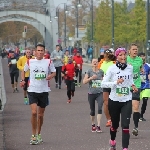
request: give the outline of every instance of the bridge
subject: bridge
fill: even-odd
[[[55,8],[53,0],[34,0],[30,1],[26,0],[14,0],[13,2],[10,0],[1,0],[0,3],[0,23],[6,22],[9,21],[18,21],[25,22],[32,25],[40,32],[43,37],[46,48],[51,51],[54,49],[56,44],[57,44],[58,38],[58,25],[57,21],[54,17],[56,14],[56,8]],[[12,17],[12,16],[16,16],[17,17]]]

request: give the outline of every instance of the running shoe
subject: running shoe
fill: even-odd
[[[28,98],[24,98],[24,104],[27,105],[29,104]]]
[[[101,126],[97,126],[96,128],[96,132],[101,133],[102,131],[100,127]]]
[[[94,132],[96,132],[96,128],[94,123],[92,126],[92,127],[91,131]]]
[[[37,136],[33,135],[32,136],[30,141],[30,145],[37,145],[38,143],[38,141]]]
[[[106,127],[110,127],[112,123],[110,119],[108,122],[107,120]]]
[[[71,99],[70,98],[67,102],[67,103],[71,103]]]
[[[108,150],[116,150],[116,141],[115,140],[111,140],[109,141],[110,147],[110,149]]]
[[[136,136],[138,135],[138,129],[136,128],[134,128],[132,132],[133,135]]]
[[[81,84],[79,82],[78,87],[81,87]]]
[[[146,119],[144,118],[140,118],[139,121],[146,121]]]
[[[14,94],[16,90],[14,88],[13,92]]]
[[[38,143],[43,143],[43,141],[41,137],[41,134],[38,134],[37,137]]]
[[[128,148],[124,148],[123,150],[128,150]]]
[[[20,92],[19,91],[16,87],[15,90],[16,92]]]

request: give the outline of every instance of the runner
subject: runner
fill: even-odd
[[[83,80],[83,84],[85,84],[89,83],[88,99],[91,111],[90,113],[90,117],[92,122],[92,127],[91,131],[94,132],[102,132],[101,127],[100,129],[100,125],[102,114],[103,99],[103,95],[102,93],[103,91],[101,87],[101,82],[104,75],[104,72],[103,71],[98,69],[97,67],[98,63],[98,60],[97,59],[93,59],[92,62],[92,68],[87,71]],[[97,124],[97,128],[95,125],[95,101],[97,101],[98,105]]]
[[[17,67],[21,72],[24,68],[25,64],[27,61],[27,59],[28,61],[31,57],[32,59],[31,52],[30,48],[27,48],[25,51],[25,56],[20,57],[17,63]],[[27,91],[29,76],[29,69],[25,74],[25,78],[24,81],[25,79],[25,84],[23,89],[24,91],[24,104],[28,105]]]
[[[56,50],[54,50],[51,54],[51,60],[53,60],[55,68],[56,68],[56,77],[55,75],[56,88],[62,89],[61,88],[61,72],[63,64],[62,61],[63,63],[63,53],[60,49],[60,46],[58,45],[56,45]]]
[[[67,50],[66,49],[65,54],[63,60],[64,65],[66,65],[68,62],[69,51]]]
[[[68,63],[62,67],[62,73],[64,77],[65,75],[65,80],[67,87],[67,93],[68,99],[67,103],[71,103],[71,97],[75,96],[74,95],[75,89],[75,84],[74,80],[75,72],[76,67],[75,66],[72,59],[72,56],[68,56]]]
[[[9,71],[11,79],[12,89],[13,87],[13,93],[18,92],[18,87],[17,89],[18,84],[19,70],[17,67],[17,61],[18,59],[14,56],[14,52],[13,51],[9,51],[10,54],[10,58],[8,58],[8,63]]]
[[[137,136],[138,134],[138,125],[140,117],[139,109],[140,101],[140,91],[141,85],[140,72],[142,72],[142,70],[143,62],[141,58],[137,56],[138,54],[138,49],[137,45],[133,43],[133,45],[132,43],[129,49],[129,56],[127,56],[127,63],[133,66],[133,68],[134,78],[133,76],[134,83],[138,89],[138,91],[137,92],[132,94],[132,101],[133,109],[132,107],[133,111],[133,119],[135,127],[134,128],[132,132],[133,135]]]
[[[77,79],[75,80],[75,82],[76,86],[81,87],[82,74],[82,70],[83,60],[81,54],[80,56],[80,51],[77,51],[77,54],[73,57],[73,61],[77,64],[76,75],[76,79],[77,77],[78,78],[79,75],[79,82],[77,84]]]
[[[110,132],[111,138],[109,142],[110,146],[110,150],[116,150],[116,140],[115,142],[116,137],[117,129],[119,126],[120,118],[120,114],[121,116],[122,138],[122,146],[123,150],[128,150],[129,140],[130,137],[129,130],[130,119],[132,111],[132,94],[130,90],[131,86],[134,92],[136,92],[139,90],[135,87],[133,80],[133,68],[131,65],[127,65],[126,62],[126,50],[123,48],[118,48],[115,53],[115,55],[117,58],[117,62],[108,69],[105,76],[104,77],[102,82],[101,85],[104,88],[111,88],[111,93],[110,91],[108,106],[111,117],[112,125],[110,129]]]
[[[31,107],[32,117],[31,116],[32,130],[32,135],[31,139],[30,144],[35,145],[43,141],[41,137],[41,128],[43,124],[43,118],[45,109],[48,104],[48,92],[50,91],[50,87],[48,85],[48,80],[50,80],[54,77],[56,73],[54,72],[56,71],[54,66],[50,59],[43,59],[43,58],[45,51],[45,46],[41,44],[38,44],[36,47],[36,57],[35,59],[31,59],[26,63],[24,67],[24,71],[22,71],[22,75],[21,77],[22,79],[20,83],[21,86],[24,86],[25,82],[25,71],[26,73],[29,69],[30,71],[30,81],[29,85],[28,90],[29,103]],[[50,74],[47,73],[50,72]]]
[[[145,72],[141,73],[140,78],[141,76],[141,88],[140,99],[143,100],[143,104],[142,104],[140,117],[139,121],[146,121],[145,117],[144,119],[143,116],[146,110],[148,98],[150,97],[150,80],[149,82],[150,78],[150,64],[146,63],[145,53],[139,53],[139,57],[141,57],[143,61],[143,67],[144,71]]]
[[[104,74],[106,74],[106,72],[110,66],[112,66],[115,62],[114,60],[115,56],[113,54],[114,50],[113,52],[111,49],[106,49],[104,52],[104,59],[101,59],[101,60],[98,65],[98,69],[100,69],[104,71]],[[107,120],[106,124],[106,128],[107,127],[111,126],[111,119],[108,109],[108,102],[110,91],[112,89],[108,88],[103,88],[103,92],[104,108],[104,112]]]

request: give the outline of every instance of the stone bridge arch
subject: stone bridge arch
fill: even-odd
[[[45,26],[45,30],[43,32],[45,31],[45,45],[51,52],[54,48],[55,50],[55,46],[58,42],[58,24],[56,19],[54,19],[54,17],[56,14],[56,8],[55,8],[53,0],[44,0],[46,1],[42,4],[45,5],[47,11],[49,12],[48,15],[44,14],[42,14],[35,12],[29,11],[13,10],[9,10],[1,11],[0,13],[0,17],[6,17],[10,15],[20,15],[27,16],[33,18]],[[49,21],[51,20],[52,22]]]
[[[26,23],[31,25],[37,29],[40,33],[42,36],[45,42],[45,31],[44,33],[45,29],[45,26],[41,24],[41,23],[35,20],[35,21],[27,19],[29,20],[27,20],[24,18],[7,18],[4,20],[5,19],[1,20],[0,18],[0,23],[3,23],[9,21],[17,21]]]

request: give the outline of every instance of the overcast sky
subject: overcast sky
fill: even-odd
[[[61,3],[65,3],[69,4],[69,1],[71,2],[71,0],[57,0],[53,0],[56,7]],[[134,0],[127,0],[128,2],[132,2],[130,1],[134,2]],[[120,0],[114,0],[117,1],[122,1]],[[95,0],[95,1],[96,1],[97,0]]]

